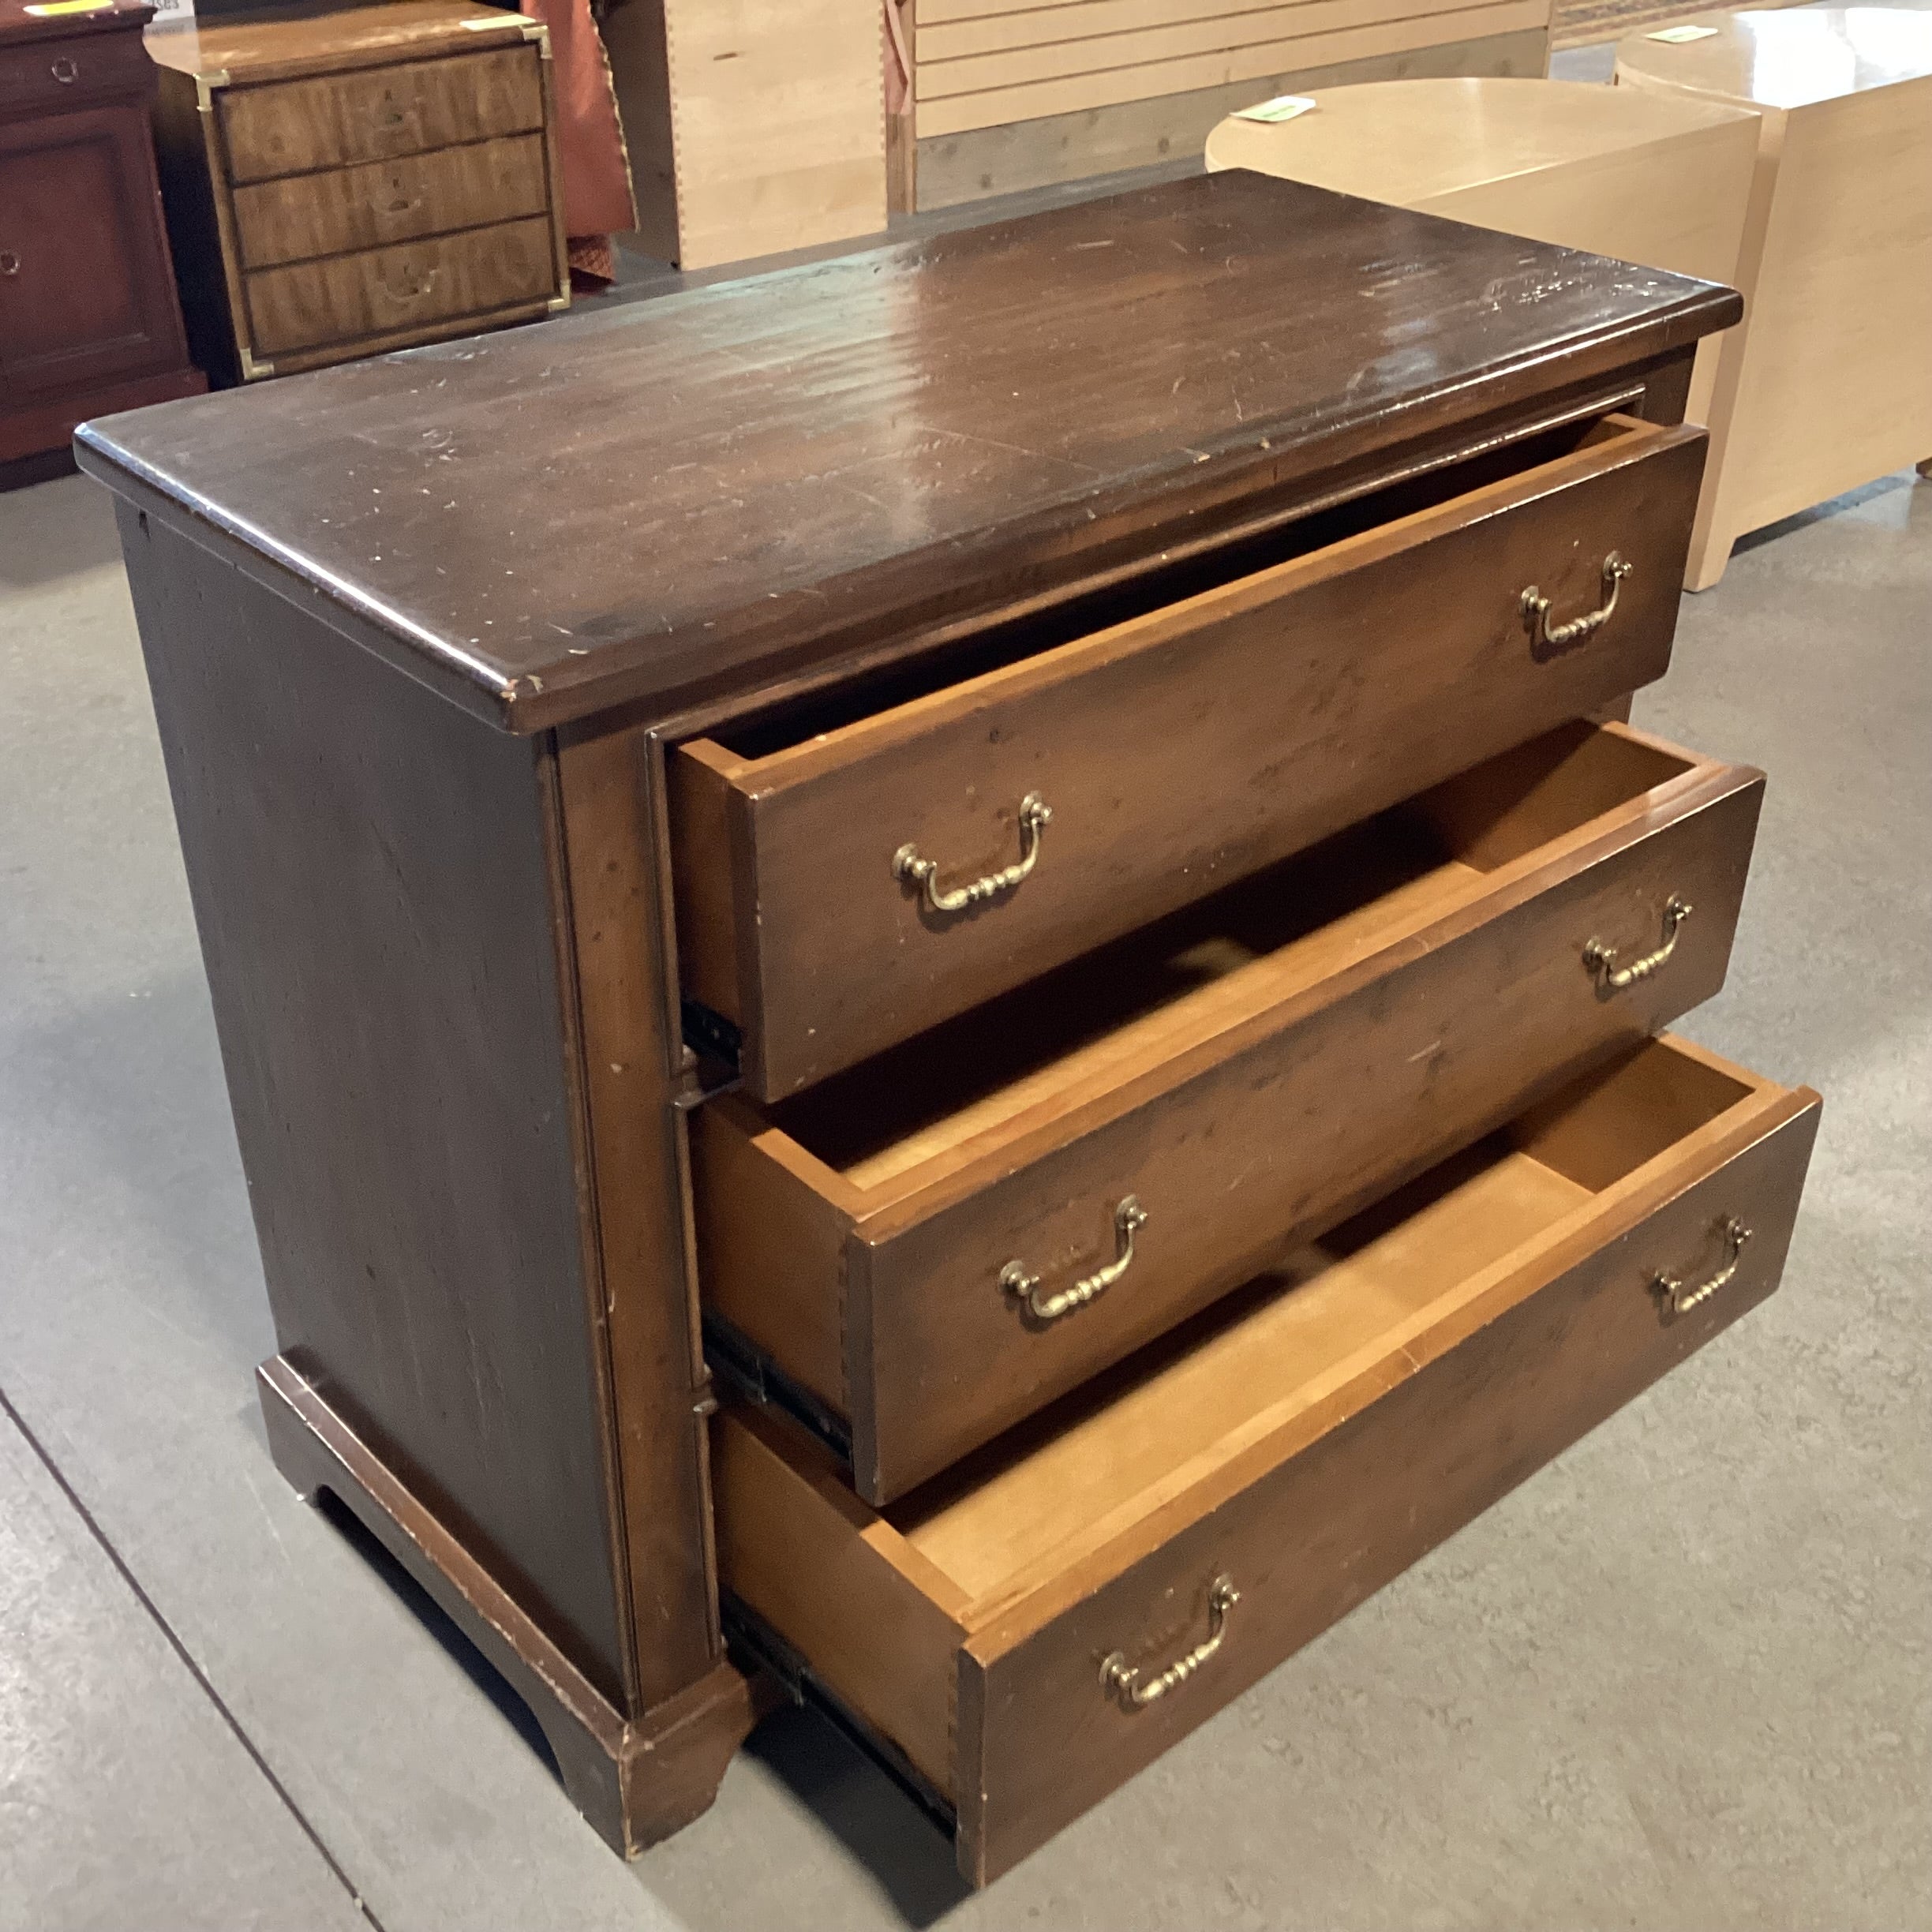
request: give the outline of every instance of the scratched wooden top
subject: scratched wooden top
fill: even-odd
[[[455,344],[443,345],[103,420],[79,432],[84,465],[151,510],[212,524],[271,562],[271,576],[346,607],[345,627],[452,697],[512,730],[537,730],[634,698],[665,709],[721,691],[776,683],[909,629],[1077,582],[1114,559],[1200,534],[1244,503],[1275,499],[1342,465],[1678,346],[1738,319],[1738,298],[1711,286],[1236,170]]]

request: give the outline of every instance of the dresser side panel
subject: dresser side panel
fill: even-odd
[[[587,1316],[572,1097],[544,808],[549,742],[504,736],[380,664],[312,616],[153,518],[122,505],[122,532],[242,1157],[282,1353],[615,1705],[624,1702],[623,1619],[613,1565],[597,1346]]]

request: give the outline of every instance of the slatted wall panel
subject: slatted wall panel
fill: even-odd
[[[1419,47],[1547,26],[1550,0],[1482,0],[1482,4],[1433,5],[1425,0],[916,0],[916,127],[923,139],[1411,51]]]

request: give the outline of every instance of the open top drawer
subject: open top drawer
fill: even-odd
[[[977,1882],[994,1877],[1773,1290],[1780,1278],[1819,1111],[1815,1094],[1780,1088],[1678,1040],[1647,1043],[1279,1266],[980,1457],[880,1515],[857,1499],[816,1442],[769,1409],[728,1408],[713,1425],[719,1571],[728,1612],[789,1653],[807,1688],[848,1713],[957,1820],[960,1868]]]
[[[747,1088],[767,1101],[794,1092],[1561,722],[1599,710],[1667,668],[1705,433],[1612,416],[1567,426],[1305,520],[1241,553],[1241,575],[1068,638],[1043,623],[1017,622],[936,675],[955,680],[856,718],[826,713],[747,723],[675,747],[668,764],[681,982],[714,1039],[736,1040]]]
[[[1721,987],[1745,883],[1763,781],[1622,727],[1567,724],[1419,797],[790,1101],[762,1108],[731,1095],[697,1109],[690,1124],[700,1289],[717,1344],[759,1357],[758,1372],[848,1458],[859,1493],[887,1502],[1254,1273],[1290,1241],[1305,1237],[1494,1126],[1601,1056],[1646,1037]]]

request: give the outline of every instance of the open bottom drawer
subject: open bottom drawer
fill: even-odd
[[[769,1409],[730,1409],[714,1425],[720,1579],[728,1595],[804,1661],[811,1683],[878,1736],[956,1818],[960,1869],[976,1883],[997,1875],[1772,1290],[1779,1279],[1821,1105],[1813,1092],[1784,1089],[1672,1038],[1646,1043],[1303,1251],[986,1452],[882,1513],[860,1502],[814,1440]]]

